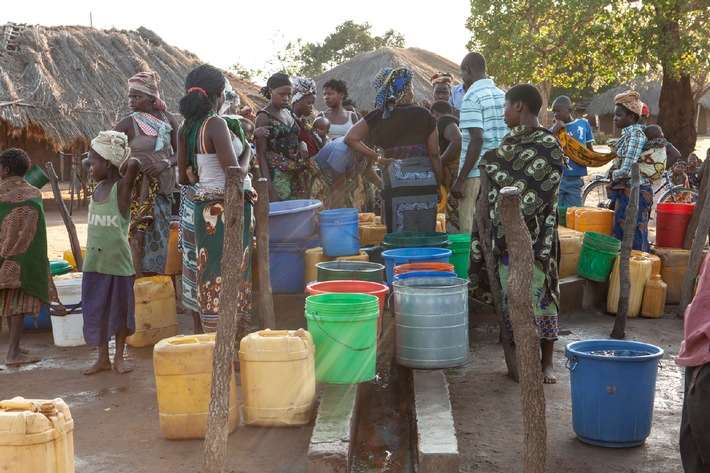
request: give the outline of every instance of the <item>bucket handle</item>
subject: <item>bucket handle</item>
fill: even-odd
[[[573,371],[576,367],[578,363],[577,357],[575,356],[571,357],[574,361],[574,365],[570,367],[570,358],[567,358],[566,362],[565,363],[565,369],[566,367],[569,371]]]
[[[326,331],[323,328],[320,324],[315,314],[313,314],[313,319],[318,327],[327,337],[340,344],[354,351],[363,351],[371,349],[375,344],[379,338],[381,334],[379,329],[377,335],[373,341],[369,346],[360,348],[355,348],[339,340],[332,336]]]
[[[350,236],[350,237],[355,238],[359,240],[359,231],[357,235],[352,234],[347,228],[344,224],[351,223],[353,222],[348,222],[342,221],[344,222],[336,221],[331,222],[338,226],[344,225],[340,229]]]

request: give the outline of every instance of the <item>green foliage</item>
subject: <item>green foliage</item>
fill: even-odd
[[[294,56],[296,68],[295,74],[307,76],[315,76],[361,53],[371,51],[383,47],[404,47],[405,43],[404,36],[391,29],[381,36],[372,36],[370,23],[357,24],[352,21],[347,21],[336,27],[335,32],[329,35],[320,43],[306,43],[296,51]]]
[[[253,81],[257,78],[263,75],[263,71],[259,69],[252,69],[248,68],[242,64],[238,60],[236,63],[230,66],[229,70],[236,75],[250,81]]]

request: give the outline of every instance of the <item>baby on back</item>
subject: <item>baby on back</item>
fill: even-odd
[[[650,125],[645,128],[645,132],[647,140],[638,161],[639,163],[639,170],[641,174],[649,179],[654,180],[658,179],[662,176],[665,169],[667,157],[666,150],[667,141],[664,137],[661,127],[657,125]]]

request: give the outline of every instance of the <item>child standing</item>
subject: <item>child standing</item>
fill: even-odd
[[[673,185],[679,185],[685,187],[689,187],[688,176],[686,172],[687,168],[686,162],[683,160],[679,160],[673,165],[672,172],[670,179]]]
[[[82,373],[88,375],[111,368],[108,343],[112,336],[116,335],[116,346],[113,367],[118,373],[126,373],[132,370],[123,359],[126,337],[135,332],[134,270],[128,238],[130,222],[130,207],[135,179],[141,167],[139,159],[129,158],[130,152],[127,137],[123,132],[105,131],[92,140],[90,153],[85,161],[94,180],[98,185],[93,193],[89,207],[87,244],[83,270],[82,294],[84,322],[83,333],[88,344],[98,346],[99,354],[95,364]]]
[[[23,179],[31,164],[30,158],[24,150],[12,147],[0,154],[0,315],[8,324],[10,331],[9,347],[5,364],[12,365],[37,362],[41,358],[27,355],[27,351],[20,348],[20,339],[22,334],[24,315],[37,316],[42,306],[50,302],[50,292],[53,300],[57,300],[53,282],[50,276],[49,263],[47,255],[47,239],[41,192]]]

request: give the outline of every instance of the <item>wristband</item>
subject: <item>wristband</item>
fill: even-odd
[[[165,157],[162,161],[167,164],[167,169],[170,169],[172,166],[172,164],[170,160],[166,158]]]

